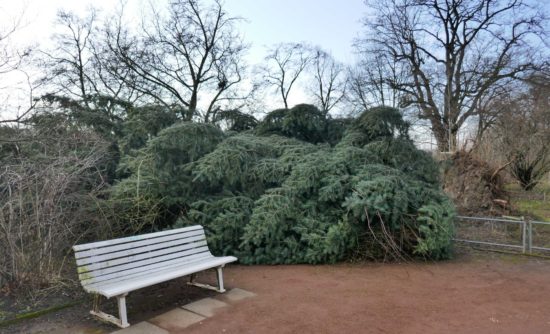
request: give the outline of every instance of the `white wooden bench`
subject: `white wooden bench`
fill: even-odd
[[[236,261],[236,256],[215,257],[209,252],[203,227],[197,225],[183,228],[79,245],[73,247],[78,268],[79,280],[86,291],[95,294],[96,298],[91,314],[124,328],[130,326],[127,320],[125,298],[129,292],[145,287],[180,277],[190,275],[189,284],[218,291],[224,293],[223,276],[222,269],[225,264]],[[100,294],[107,298],[116,297],[119,311],[119,318],[99,311],[98,298]],[[212,268],[217,268],[218,287],[194,282],[195,273]]]

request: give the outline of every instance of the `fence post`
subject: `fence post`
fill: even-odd
[[[525,255],[526,251],[527,245],[526,246],[527,232],[527,223],[525,219],[523,219],[522,230],[522,242],[523,252]]]
[[[532,252],[533,244],[533,221],[532,223],[530,219],[527,219],[527,249],[529,250],[529,254],[533,253]]]

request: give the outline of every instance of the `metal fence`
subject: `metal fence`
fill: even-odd
[[[516,249],[529,254],[536,252],[550,252],[550,222],[534,221],[526,219],[511,219],[503,218],[475,217],[457,216],[455,241],[465,243]]]

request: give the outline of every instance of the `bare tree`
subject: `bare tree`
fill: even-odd
[[[274,87],[279,93],[285,108],[288,109],[288,99],[291,91],[298,79],[310,63],[311,59],[309,48],[303,44],[299,43],[282,43],[269,50],[268,54],[265,58],[265,64],[258,68],[264,84],[268,87]]]
[[[20,27],[22,23],[23,12],[21,15],[13,16],[13,18],[10,22],[5,21],[0,24],[0,75],[8,73],[17,69],[21,64],[22,59],[28,54],[28,50],[18,50],[13,47],[10,40]]]
[[[42,51],[47,57],[44,67],[49,71],[48,75],[42,80],[47,80],[53,87],[56,91],[55,93],[60,93],[72,99],[76,99],[80,101],[88,108],[90,108],[90,99],[97,89],[95,79],[93,76],[92,53],[93,34],[96,22],[96,11],[92,9],[87,17],[83,18],[78,17],[74,13],[62,10],[57,13],[57,24],[63,31],[54,35],[53,38],[55,45],[52,51]]]
[[[87,16],[81,17],[71,12],[65,11],[59,11],[57,15],[57,33],[52,36],[53,46],[48,50],[41,50],[40,66],[43,70],[40,80],[45,87],[41,100],[49,107],[54,107],[59,111],[65,111],[73,118],[101,132],[120,134],[120,124],[126,116],[128,108],[141,96],[128,83],[132,74],[114,59],[107,46],[105,35],[96,11],[92,8]]]
[[[395,87],[403,83],[407,74],[403,64],[394,60],[386,54],[378,54],[367,49],[367,51],[362,51],[363,57],[355,66],[348,69],[348,86],[347,99],[357,112],[361,112],[375,106],[389,106],[395,108],[399,108],[403,93]]]
[[[312,67],[313,81],[310,88],[311,93],[319,105],[321,110],[326,114],[344,99],[346,88],[346,82],[344,66],[333,58],[332,55],[318,47],[312,50],[313,54],[311,59]]]
[[[0,120],[0,124],[13,124],[18,123],[27,118],[33,109],[36,103],[33,99],[33,91],[35,87],[23,65],[29,57],[31,51],[30,47],[19,48],[14,45],[13,40],[17,38],[16,34],[22,25],[23,12],[19,15],[11,16],[12,20],[5,20],[0,23]]]
[[[508,101],[518,87],[520,83],[511,84],[507,81],[504,81],[498,84],[495,84],[493,88],[482,98],[478,102],[475,132],[473,136],[473,141],[472,150],[482,141],[484,134],[494,126],[499,120],[500,116],[508,110],[508,104],[504,101]]]
[[[506,161],[512,175],[525,190],[532,190],[538,183],[550,170],[550,101],[548,97],[550,93],[549,77],[532,77],[527,88],[495,100],[493,104],[497,108],[504,110],[496,122],[494,129],[492,130],[494,142]]]
[[[536,36],[542,35],[544,18],[538,10],[522,0],[383,0],[371,3],[377,12],[376,19],[365,23],[369,30],[369,36],[359,44],[363,46],[367,45],[406,65],[410,79],[402,83],[395,83],[395,87],[405,94],[404,104],[419,108],[420,116],[429,121],[440,150],[455,150],[457,146],[457,133],[467,120],[478,115],[483,111],[479,104],[490,96],[495,85],[518,78],[533,68],[534,60],[533,44]]]
[[[109,45],[117,60],[123,64],[132,72],[136,80],[128,81],[134,88],[154,101],[170,107],[178,107],[183,119],[190,120],[199,115],[199,105],[202,101],[206,109],[201,115],[205,121],[212,121],[221,104],[240,99],[236,92],[241,81],[245,68],[242,57],[247,48],[236,30],[235,25],[239,18],[230,16],[224,11],[221,0],[216,0],[211,6],[207,7],[197,0],[178,0],[170,2],[167,17],[151,8],[152,17],[144,18],[139,36],[132,36],[123,26],[122,17],[108,29]]]

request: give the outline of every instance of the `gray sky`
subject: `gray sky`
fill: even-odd
[[[225,8],[231,15],[244,17],[247,21],[241,23],[240,29],[248,42],[252,44],[251,53],[251,60],[260,60],[264,53],[264,47],[281,42],[297,42],[306,41],[312,44],[320,46],[331,53],[338,59],[345,62],[352,62],[352,45],[353,40],[361,30],[360,21],[367,9],[362,0],[225,0]],[[118,4],[118,0],[26,0],[22,1],[6,0],[0,0],[0,19],[3,25],[9,25],[10,21],[24,13],[23,21],[24,27],[18,32],[17,43],[23,45],[40,42],[45,44],[53,31],[56,12],[60,9],[72,10],[82,15],[86,13],[87,8],[92,5],[102,10],[104,15],[108,15]],[[139,10],[147,7],[147,0],[127,0],[127,14],[139,16]],[[167,0],[154,0],[153,3],[164,4]]]
[[[312,44],[320,46],[331,53],[338,59],[345,62],[351,62],[352,42],[361,29],[360,21],[366,8],[362,0],[347,0],[343,1],[329,0],[227,0],[226,7],[230,13],[247,18],[250,22],[243,24],[243,31],[248,41],[252,42],[255,48],[281,42],[293,42],[306,41]]]
[[[353,60],[353,40],[361,31],[361,21],[367,8],[361,0],[225,0],[225,9],[230,15],[245,18],[238,26],[247,43],[251,44],[247,61],[252,65],[261,63],[266,53],[266,48],[281,42],[306,42],[320,47],[329,52],[338,60],[351,64]],[[72,11],[84,17],[92,5],[101,11],[99,17],[109,16],[119,5],[119,0],[0,0],[0,31],[4,31],[17,18],[22,18],[20,27],[9,43],[20,48],[32,45],[47,49],[51,46],[50,39],[55,30],[56,13],[61,9]],[[134,17],[138,19],[141,15],[141,11],[147,10],[152,3],[164,8],[169,0],[126,0],[125,17]],[[308,101],[304,87],[296,86],[289,98],[290,105]],[[275,96],[266,96],[265,104],[268,108],[279,105]],[[13,73],[19,78],[8,81],[16,81],[27,80],[19,73]],[[12,93],[9,98],[14,101],[16,96]],[[23,88],[21,94],[23,99],[26,93]]]

